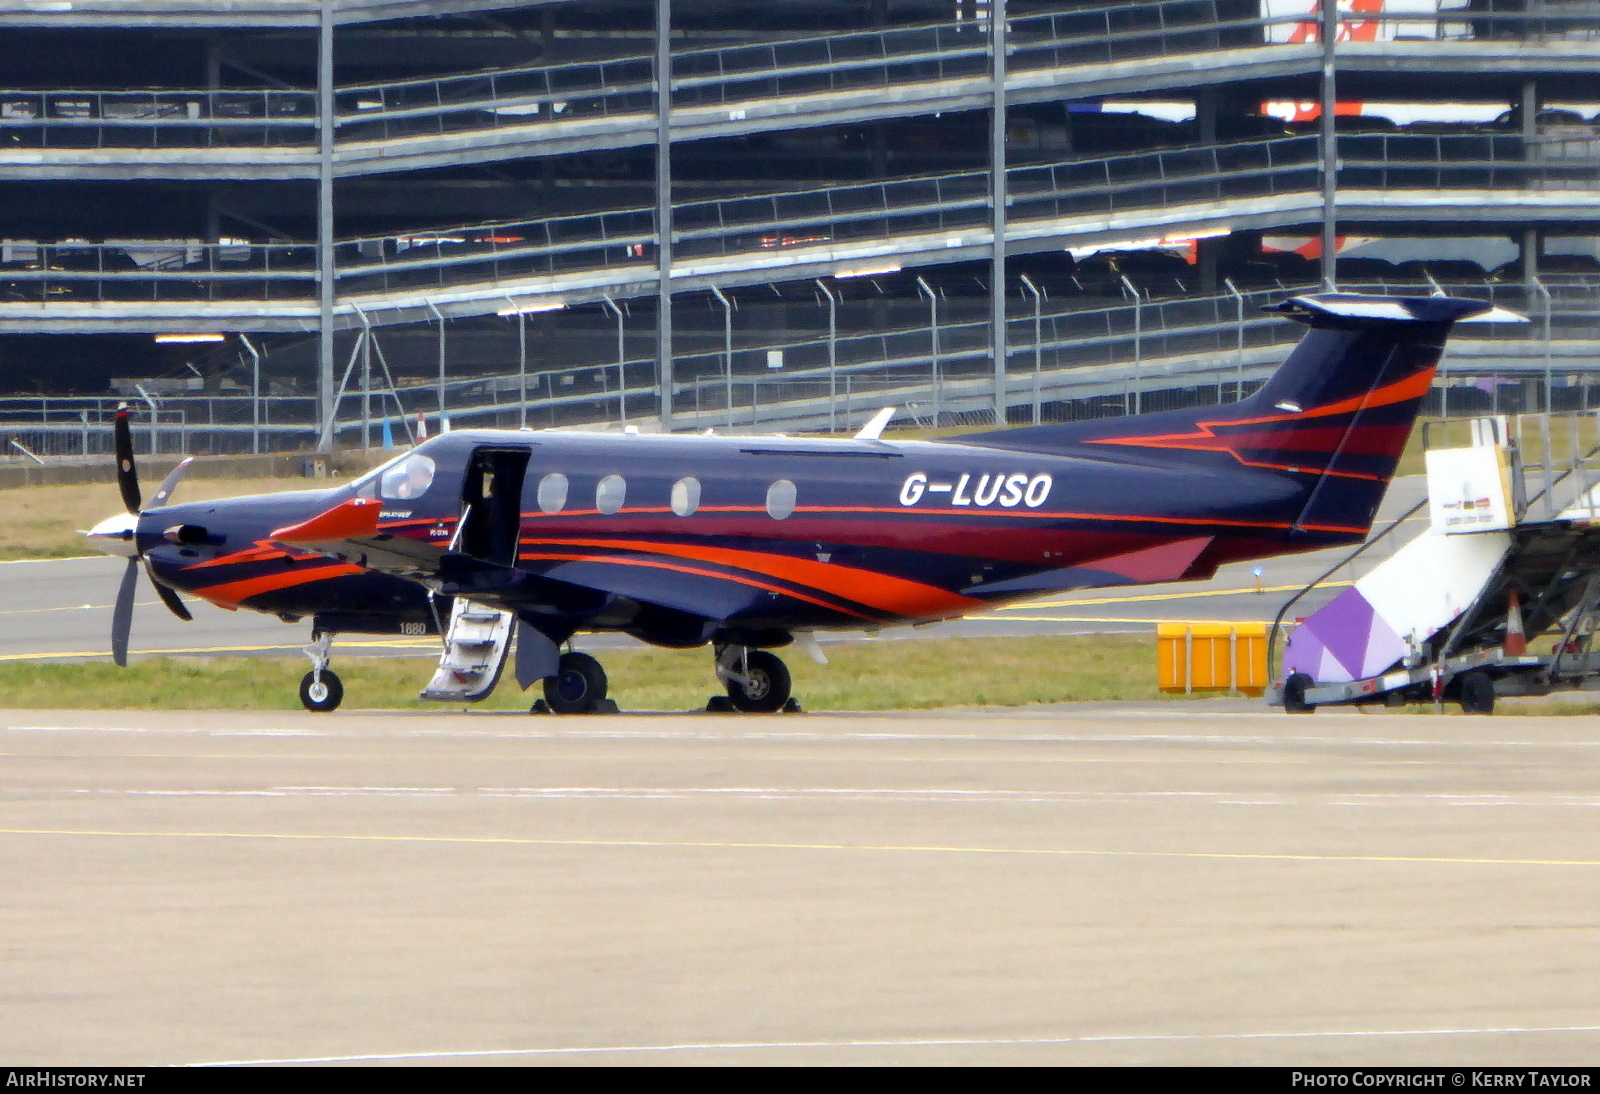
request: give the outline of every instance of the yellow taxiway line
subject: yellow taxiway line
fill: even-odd
[[[304,647],[301,643],[273,645],[195,647],[129,651],[131,656],[198,655],[225,653],[279,652],[299,651]],[[438,647],[437,639],[404,639],[342,642],[338,648],[344,650],[371,648],[430,651]],[[113,656],[111,651],[86,650],[0,655],[0,662],[39,660],[69,658],[92,658]]]
[[[1168,618],[1035,615],[1023,615],[1015,613],[1107,605],[1184,600],[1208,597],[1247,595],[1257,592],[1252,586],[1226,589],[1019,603],[964,617],[975,621],[1107,624],[1154,624],[1192,622],[1193,616]],[[139,656],[193,655],[297,651],[301,648],[299,643],[244,646],[192,647],[132,651]],[[353,641],[341,642],[341,649],[378,649],[431,651],[438,646],[437,638]],[[111,657],[111,650],[89,650],[0,655],[0,662]],[[40,609],[0,610],[0,615],[63,611],[110,610],[111,606],[83,605]],[[1261,594],[1299,590],[1301,585],[1262,587]],[[1326,588],[1350,586],[1352,581],[1326,582]]]
[[[1175,600],[1208,597],[1255,594],[1259,591],[1252,586],[1227,589],[1111,597],[1090,598],[1055,601],[1033,601],[994,609],[994,611],[1035,610],[1046,608],[1071,607],[1124,603]],[[1259,590],[1260,594],[1289,591],[1297,591],[1305,585],[1293,585],[1264,587]],[[1351,581],[1326,582],[1322,588],[1345,587],[1355,583]]]

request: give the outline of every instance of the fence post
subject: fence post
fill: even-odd
[[[1235,401],[1243,401],[1244,335],[1244,298],[1230,279],[1225,278],[1224,283],[1236,302],[1236,370]]]
[[[1037,425],[1041,422],[1042,327],[1041,310],[1042,293],[1026,274],[1019,274],[1020,281],[1026,291],[1030,293],[1034,302],[1034,362],[1032,412],[1032,424]]]
[[[724,309],[724,345],[723,360],[726,425],[730,433],[734,430],[734,392],[731,360],[732,352],[732,334],[731,321],[732,303],[718,287],[712,286],[712,292]]]
[[[1142,412],[1142,394],[1139,388],[1142,359],[1142,302],[1140,292],[1125,275],[1120,275],[1121,283],[1132,296],[1134,303],[1135,334],[1134,343],[1134,358],[1131,389],[1125,385],[1124,414],[1129,414],[1129,390],[1132,395],[1132,408],[1131,413],[1136,415]]]
[[[828,355],[829,397],[829,431],[830,435],[837,431],[837,366],[836,351],[837,333],[836,314],[838,300],[823,280],[817,278],[816,283],[826,297],[828,304],[828,336],[829,340]]]
[[[617,353],[619,412],[620,421],[623,426],[627,424],[626,401],[625,346],[624,311],[609,297],[603,297],[605,303],[616,319],[617,323]]]
[[[930,314],[931,381],[933,404],[932,427],[938,428],[941,406],[940,363],[940,346],[937,296],[924,279],[919,275],[915,279],[921,291],[929,300]]]

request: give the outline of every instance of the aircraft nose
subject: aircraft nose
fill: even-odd
[[[83,534],[95,548],[109,555],[131,558],[137,555],[136,534],[138,515],[124,512],[105,519]]]

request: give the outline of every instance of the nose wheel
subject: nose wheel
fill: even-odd
[[[314,668],[302,678],[299,688],[299,698],[306,710],[314,712],[330,712],[338,708],[342,701],[344,693],[342,681],[328,666],[331,654],[331,634],[315,633],[312,644],[304,648],[304,652],[312,662]]]
[[[309,712],[329,712],[336,709],[343,700],[343,687],[341,679],[331,670],[323,670],[320,675],[315,671],[306,673],[300,684],[299,695],[302,704]]]

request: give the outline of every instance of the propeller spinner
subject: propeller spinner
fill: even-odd
[[[129,408],[124,404],[118,407],[114,423],[114,448],[117,464],[117,483],[126,511],[101,521],[85,535],[98,550],[128,559],[121,579],[112,618],[112,649],[114,663],[125,667],[137,584],[137,570],[142,564],[155,590],[167,608],[184,621],[192,621],[192,615],[173,590],[157,581],[148,561],[139,549],[137,538],[138,521],[143,512],[142,497],[133,450]],[[152,508],[165,505],[192,461],[192,457],[183,460],[167,475],[152,498]]]

